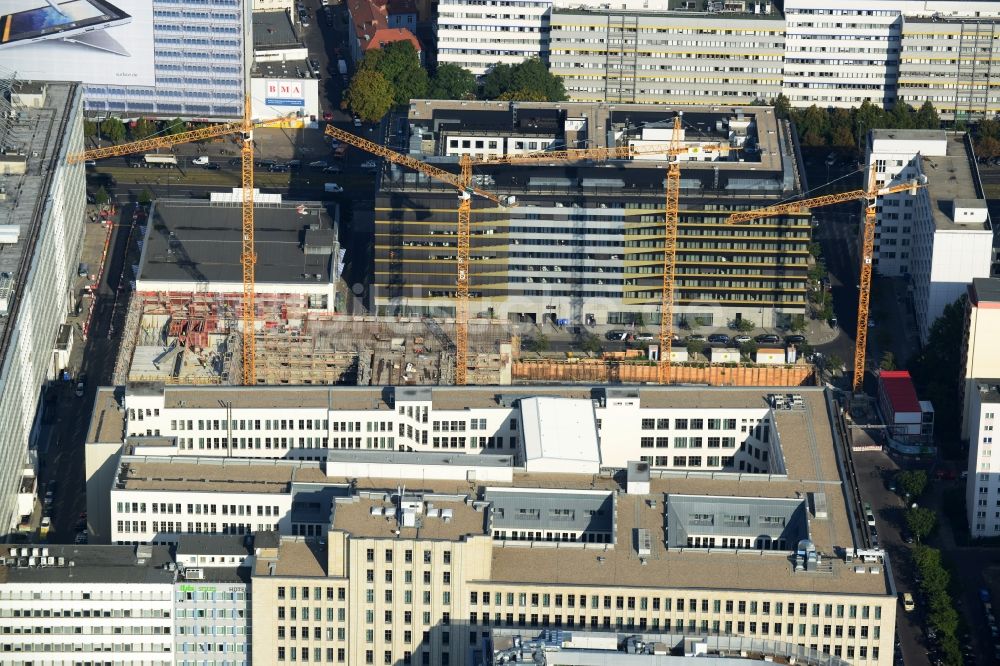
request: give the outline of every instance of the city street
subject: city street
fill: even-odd
[[[86,309],[72,320],[77,338],[69,364],[73,378],[86,377],[84,397],[74,396],[75,381],[58,383],[48,390],[44,419],[48,426],[41,431],[37,444],[41,459],[40,487],[45,489],[52,480],[58,480],[52,508],[52,526],[48,539],[51,543],[72,542],[80,513],[86,510],[84,448],[96,387],[109,384],[120,341],[112,332],[123,323],[132,277],[130,265],[137,259],[136,236],[129,237],[133,229],[133,205],[121,208],[113,228],[107,260],[99,285],[88,338],[82,341],[79,327],[86,318]],[[91,264],[92,272],[100,270],[96,263]]]

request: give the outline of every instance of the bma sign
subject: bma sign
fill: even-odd
[[[272,106],[292,106],[303,107],[305,103],[302,83],[298,81],[267,80],[266,85],[266,104]]]

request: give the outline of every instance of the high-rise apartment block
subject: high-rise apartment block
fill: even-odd
[[[966,508],[971,536],[975,538],[1000,536],[1000,446],[993,448],[993,440],[1000,425],[1000,380],[992,378],[976,378],[968,382],[965,399],[968,407],[969,456],[966,484]]]
[[[563,80],[570,100],[624,103],[746,103],[785,94],[794,106],[851,107],[866,102],[889,107],[900,101],[916,106],[930,100],[945,116],[990,115],[1000,110],[1000,89],[994,84],[1000,2],[957,3],[920,0],[833,1],[829,0],[788,0],[782,4],[759,0],[662,0],[609,3],[549,0],[484,7],[472,0],[450,0],[441,5],[438,22],[439,61],[455,63],[483,75],[494,63],[515,63],[537,54]]]
[[[963,338],[961,342],[963,371],[960,377],[960,389],[963,395],[962,428],[962,439],[970,438],[976,417],[973,413],[971,399],[977,389],[975,385],[976,378],[985,377],[1000,377],[1000,356],[994,338],[995,332],[1000,329],[1000,279],[983,277],[974,279],[967,288],[966,312]]]

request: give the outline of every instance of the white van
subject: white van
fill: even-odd
[[[192,164],[197,165],[207,165],[209,162],[209,156],[199,156],[192,159]]]

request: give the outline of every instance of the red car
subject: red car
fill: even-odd
[[[333,120],[333,116],[331,112],[324,112],[323,115],[323,120],[326,121],[331,121]]]

